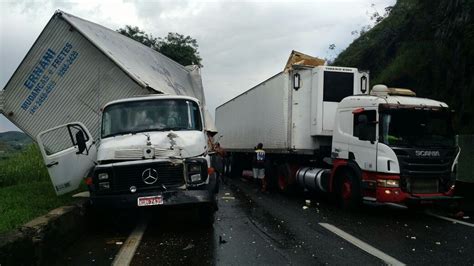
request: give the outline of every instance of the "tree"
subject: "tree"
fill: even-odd
[[[202,60],[199,54],[197,41],[189,36],[185,36],[177,33],[172,33],[170,32],[164,39],[160,38],[158,44],[158,51],[178,62],[183,65],[189,65],[194,64],[202,67],[201,60]]]
[[[202,67],[201,60],[202,60],[199,54],[197,41],[193,38],[189,36],[185,36],[178,33],[173,33],[169,32],[165,38],[154,38],[151,34],[149,35],[135,26],[126,25],[125,28],[121,28],[116,31],[121,34],[133,39],[163,54],[184,66],[193,64]]]
[[[155,50],[157,50],[157,39],[152,36],[147,34],[136,26],[133,27],[129,25],[126,25],[125,28],[121,28],[116,31],[119,32],[119,33],[137,41]]]

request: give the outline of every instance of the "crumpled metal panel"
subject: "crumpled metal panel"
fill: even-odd
[[[137,84],[108,58],[78,32],[72,29],[69,23],[57,16],[53,16],[5,87],[3,94],[5,100],[3,111],[7,117],[11,121],[31,137],[36,138],[39,133],[62,124],[78,121],[84,123],[96,140],[99,135],[101,109],[107,102],[136,95],[151,93]]]
[[[133,79],[144,87],[149,87],[158,92],[162,93],[192,96],[204,103],[204,98],[201,80],[199,70],[186,68],[167,57],[146,46],[112,30],[97,24],[79,18],[59,10],[59,14],[121,68],[130,75]]]
[[[3,90],[0,90],[0,113],[3,113],[4,107],[4,101]]]

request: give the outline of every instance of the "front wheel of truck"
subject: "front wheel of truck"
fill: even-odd
[[[361,198],[360,183],[354,173],[347,169],[341,172],[337,175],[337,179],[335,185],[336,185],[335,190],[339,206],[343,209],[351,210],[355,210],[359,208],[361,204]]]
[[[215,215],[217,202],[216,203],[212,203],[204,205],[205,206],[200,206],[198,210],[198,216],[200,225],[204,227],[212,227],[213,224],[215,219]]]

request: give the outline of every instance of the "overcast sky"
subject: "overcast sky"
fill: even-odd
[[[324,0],[302,1],[148,1],[119,0],[115,1],[60,1],[56,0],[42,1],[0,1],[0,90],[4,87],[54,12],[58,9],[115,30],[126,25],[135,25],[156,37],[164,36],[169,32],[176,32],[193,37],[197,40],[203,65],[202,74],[208,108],[213,114],[216,107],[282,70],[292,49],[311,55],[323,58],[333,58],[350,44],[356,36],[350,33],[372,23],[369,15],[376,10],[382,14],[385,7],[395,4],[395,0]],[[10,122],[0,115],[0,132],[16,129]],[[329,45],[335,43],[335,51],[328,50]]]

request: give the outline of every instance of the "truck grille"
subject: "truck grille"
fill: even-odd
[[[407,149],[393,148],[396,154],[400,165],[401,186],[405,191],[413,193],[435,193],[444,192],[449,189],[451,180],[451,167],[457,153],[457,149],[449,149],[439,150],[439,156],[433,157],[426,157],[416,156],[416,149]]]
[[[439,181],[440,180],[431,178],[432,179],[408,179],[407,182],[407,191],[411,193],[418,194],[438,193],[439,191]]]
[[[183,185],[185,181],[184,180],[183,164],[174,165],[170,163],[151,163],[147,164],[134,165],[120,166],[114,166],[113,169],[114,175],[112,186],[114,192],[130,191],[130,186],[135,186],[138,192],[140,191],[158,189],[163,190],[163,186],[167,189],[172,189]],[[149,168],[156,170],[158,177],[157,181],[152,184],[146,184],[142,177],[142,173]]]

